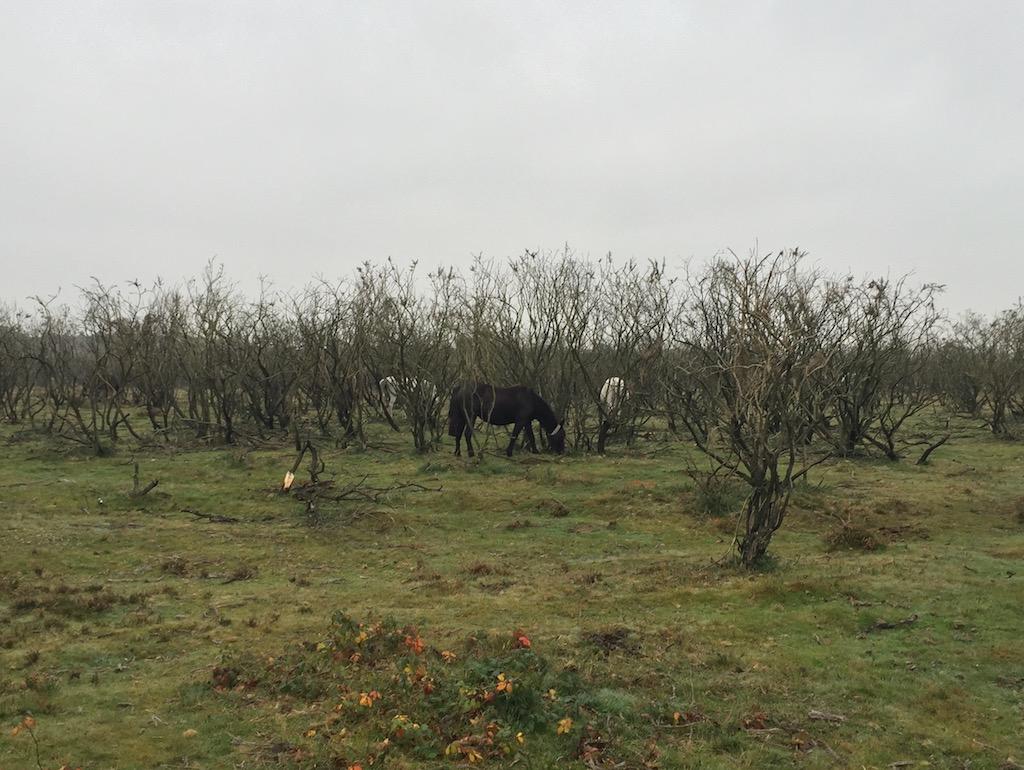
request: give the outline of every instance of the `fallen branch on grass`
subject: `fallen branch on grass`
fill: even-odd
[[[441,492],[443,487],[429,487],[413,482],[400,483],[385,487],[377,487],[365,484],[369,475],[365,475],[357,481],[344,487],[338,487],[333,480],[315,481],[293,486],[289,491],[295,498],[304,502],[323,500],[334,502],[353,501],[355,500],[380,504],[386,496],[392,493],[407,490]]]
[[[291,496],[305,504],[306,513],[312,523],[321,519],[320,505],[325,502],[332,503],[354,502],[387,505],[386,497],[392,493],[404,491],[441,491],[442,487],[431,488],[415,482],[398,483],[383,488],[367,484],[368,474],[364,475],[355,482],[340,486],[332,479],[321,480],[320,475],[326,468],[315,445],[307,439],[302,445],[296,435],[297,456],[278,491],[282,494]],[[296,484],[294,476],[308,451],[310,455],[309,482]],[[353,520],[365,515],[365,511],[358,510],[351,513],[349,519]]]
[[[392,493],[407,490],[430,491],[440,492],[442,487],[432,488],[416,483],[402,483],[384,487],[371,486],[366,484],[367,475],[357,481],[340,488],[331,480],[311,482],[292,487],[289,491],[291,496],[305,504],[305,511],[308,521],[314,525],[323,522],[322,504],[327,503],[348,503],[356,506],[341,518],[344,523],[350,523],[376,512],[367,508],[367,504],[390,506],[385,498]]]
[[[216,523],[238,523],[240,520],[234,517],[224,515],[204,513],[190,508],[183,508],[181,511],[206,520]]]

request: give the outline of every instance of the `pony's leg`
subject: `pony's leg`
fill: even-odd
[[[455,439],[455,450],[454,452],[455,456],[461,456],[461,445],[462,429],[456,432]]]
[[[512,457],[513,453],[513,449],[521,431],[530,424],[527,422],[517,421],[512,433],[510,442],[505,453],[508,457]]]
[[[539,452],[536,441],[535,435],[532,429],[532,423],[528,422],[524,427],[526,444],[532,454],[538,454]]]
[[[467,421],[464,431],[465,435],[468,454],[472,458],[474,455],[474,450],[472,442],[473,428],[471,421]]]

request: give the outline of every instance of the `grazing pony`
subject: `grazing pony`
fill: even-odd
[[[388,415],[393,415],[395,406],[402,393],[399,380],[392,376],[386,376],[379,381],[379,387],[381,398],[381,405],[386,408]],[[410,378],[405,381],[405,391],[412,392],[422,387],[425,394],[432,400],[436,394],[436,390],[431,382]]]
[[[527,442],[532,452],[537,453],[536,443],[531,426],[532,420],[537,420],[548,436],[549,449],[558,453],[564,452],[565,437],[564,424],[557,418],[549,405],[533,390],[525,386],[499,387],[488,384],[479,383],[458,385],[453,389],[449,409],[449,435],[456,438],[455,455],[461,455],[460,439],[465,436],[469,457],[474,455],[472,440],[474,420],[479,418],[492,425],[515,425],[505,454],[511,458],[514,445],[521,431],[525,429]]]
[[[626,386],[625,381],[621,378],[614,376],[608,378],[604,383],[600,391],[600,398],[609,415],[613,415],[617,413],[630,395]]]
[[[383,378],[379,382],[379,388],[381,399],[381,403],[386,409],[389,415],[393,414],[395,405],[398,397],[398,384],[397,379],[393,376],[388,376]]]
[[[597,442],[597,450],[599,454],[604,454],[606,443],[620,417],[620,413],[626,401],[631,396],[623,379],[613,375],[605,381],[600,391],[600,404],[602,412]]]

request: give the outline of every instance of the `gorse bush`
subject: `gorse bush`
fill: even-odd
[[[336,613],[325,637],[279,655],[260,659],[252,655],[230,656],[212,672],[212,687],[227,697],[290,699],[303,716],[297,728],[297,757],[327,768],[377,764],[385,755],[425,759],[455,758],[474,762],[486,759],[513,760],[533,743],[557,742],[563,751],[573,751],[579,734],[579,678],[571,672],[558,672],[535,650],[526,634],[518,630],[504,639],[476,638],[465,653],[430,647],[415,628],[390,622],[359,623],[343,613]]]

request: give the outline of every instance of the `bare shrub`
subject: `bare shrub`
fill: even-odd
[[[970,384],[977,394],[976,413],[996,436],[1013,437],[1016,423],[1024,416],[1024,306],[1020,306],[1003,312],[990,321],[977,314],[968,314],[955,327],[955,338],[964,371],[969,372]]]
[[[816,375],[827,366],[832,353],[828,306],[832,292],[817,274],[800,269],[801,254],[796,251],[764,256],[718,258],[701,273],[689,277],[689,306],[675,342],[684,349],[674,374],[693,389],[693,398],[678,405],[680,417],[696,446],[716,464],[713,473],[724,472],[744,482],[748,493],[741,515],[742,527],[735,546],[744,565],[753,566],[764,556],[773,535],[783,522],[795,481],[828,456],[828,452],[812,452],[804,445],[809,405],[816,408],[832,394]]]
[[[831,383],[832,397],[831,410],[835,417],[835,426],[819,425],[841,455],[849,455],[866,446],[880,449],[889,459],[898,460],[902,455],[901,437],[908,420],[938,400],[923,375],[934,351],[935,334],[941,317],[933,302],[940,288],[934,284],[912,289],[905,279],[893,281],[879,277],[859,286],[848,279],[833,292],[828,310],[835,320],[833,328],[837,336],[828,369],[820,374]]]

